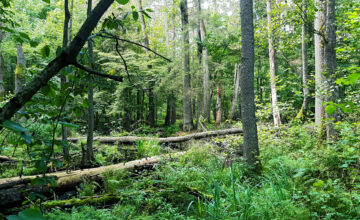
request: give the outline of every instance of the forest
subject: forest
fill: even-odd
[[[360,0],[4,0],[0,0],[0,220],[137,219],[301,219],[360,219]]]

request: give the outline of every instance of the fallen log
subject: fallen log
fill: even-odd
[[[94,137],[93,141],[97,141],[101,143],[106,143],[108,144],[118,142],[116,143],[123,144],[136,144],[136,142],[141,141],[154,141],[160,144],[180,143],[196,139],[200,139],[218,136],[225,135],[236,134],[240,134],[242,133],[242,129],[238,128],[234,128],[230,129],[220,130],[195,133],[182,136],[164,138],[144,137],[131,136],[115,137]],[[86,140],[86,137],[78,137],[74,138],[68,138],[68,141],[73,142],[77,142],[82,140]]]
[[[54,177],[56,184],[52,186],[48,185],[44,186],[32,185],[31,181],[41,178],[41,175],[28,176],[21,178],[17,177],[0,179],[0,212],[5,211],[9,207],[13,207],[26,199],[25,197],[29,192],[45,194],[49,194],[51,190],[64,192],[65,191],[73,189],[85,179],[94,180],[101,180],[101,174],[108,171],[141,169],[141,168],[158,163],[162,160],[180,156],[186,152],[179,152],[177,153],[146,158],[129,162],[94,168],[72,171],[69,173],[65,171],[52,173],[46,175],[47,178]]]

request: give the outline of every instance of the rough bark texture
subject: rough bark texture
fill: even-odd
[[[315,4],[317,8],[317,11],[315,15],[314,27],[315,31],[314,41],[315,47],[315,123],[320,127],[321,123],[325,110],[323,105],[324,97],[324,75],[323,77],[324,69],[324,38],[323,38],[325,31],[325,21],[326,5],[325,0],[315,0]]]
[[[304,19],[302,23],[302,47],[301,51],[302,55],[302,73],[303,93],[303,103],[300,111],[297,116],[297,118],[304,120],[306,118],[308,107],[308,101],[310,94],[308,84],[308,59],[307,50],[308,46],[307,45],[308,33],[306,25],[307,15],[307,0],[303,0],[303,19]]]
[[[336,83],[336,49],[335,51],[336,43],[336,30],[335,23],[336,19],[335,4],[335,0],[328,0],[327,3],[326,26],[326,39],[327,41],[325,47],[325,58],[324,62],[326,70],[327,75],[326,86],[326,101],[335,103],[339,95],[338,90]],[[336,122],[338,118],[337,113],[335,112],[331,114],[326,113],[327,123],[326,129],[327,139],[329,142],[335,139],[337,135],[334,126],[334,122]]]
[[[2,124],[5,120],[9,120],[23,105],[31,99],[33,95],[37,93],[41,88],[47,84],[50,79],[58,73],[61,69],[75,61],[76,57],[87,40],[91,33],[91,32],[96,26],[101,17],[114,1],[115,0],[101,0],[97,5],[92,12],[91,16],[87,18],[81,27],[79,31],[68,47],[57,57],[48,64],[41,73],[25,86],[22,91],[19,92],[4,105],[0,110],[0,124]]]
[[[187,0],[180,0],[181,22],[182,37],[183,55],[183,109],[183,116],[184,120],[183,125],[183,131],[190,131],[193,127],[193,121],[191,103],[192,105],[191,98],[192,93],[191,90],[191,84],[190,61],[189,39],[189,35],[188,24],[189,24],[188,17],[188,11]]]
[[[186,152],[180,152],[178,153],[161,156],[156,156],[133,161],[130,162],[117,164],[95,168],[72,171],[71,173],[65,172],[59,172],[48,174],[47,177],[56,177],[56,186],[46,186],[42,188],[39,186],[35,186],[28,184],[33,180],[40,177],[40,175],[29,176],[21,178],[17,177],[2,179],[0,181],[0,212],[4,211],[9,207],[18,204],[22,201],[26,199],[23,197],[27,194],[22,190],[29,190],[30,192],[34,192],[46,194],[50,193],[50,189],[63,192],[67,190],[75,189],[75,187],[86,179],[91,180],[98,180],[102,178],[100,174],[109,171],[124,170],[128,170],[140,168],[143,166],[147,166],[152,165],[159,162],[164,159],[179,156]]]
[[[257,156],[259,155],[258,141],[257,128],[255,114],[255,106],[254,83],[254,64],[255,60],[254,51],[254,37],[253,14],[253,0],[240,0],[241,16],[241,30],[242,34],[241,43],[242,47],[241,54],[242,55],[241,62],[241,78],[240,82],[241,90],[241,102],[242,122],[244,130],[244,147],[243,149],[244,155],[249,165],[253,166],[257,165],[258,160]]]
[[[94,160],[93,153],[93,144],[94,122],[94,101],[93,96],[94,94],[92,85],[88,85],[88,100],[89,104],[88,111],[87,140],[86,147],[85,154],[83,157],[82,165],[85,167],[90,166],[92,161]],[[92,40],[88,40],[88,46],[89,60],[91,68],[94,70],[94,60],[93,49]],[[92,0],[88,0],[87,14],[87,18],[91,16],[92,6]],[[93,78],[94,77],[90,76],[89,75],[89,80],[92,84]]]
[[[202,43],[201,47],[202,51],[202,61],[204,74],[203,75],[203,89],[204,87],[203,96],[204,100],[203,101],[204,106],[203,107],[203,117],[206,121],[210,121],[210,105],[211,101],[210,96],[210,77],[208,61],[208,50],[206,46],[205,47],[206,37],[206,30],[204,20],[202,19],[201,10],[201,0],[197,0],[198,2],[197,6],[198,8],[199,21],[200,29],[201,43]]]
[[[221,124],[222,116],[221,99],[221,91],[222,93],[221,88],[219,84],[217,87],[217,94],[216,111],[216,125],[220,125]]]
[[[64,3],[64,12],[65,16],[63,30],[63,48],[65,48],[68,46],[69,36],[69,27],[70,17],[69,4],[68,0],[65,0]],[[65,143],[67,143],[68,130],[65,125],[61,125],[62,135],[62,141]],[[66,161],[70,160],[70,158],[68,146],[64,146],[63,149],[63,151],[64,157]],[[62,91],[64,91],[65,93],[64,85],[67,81],[65,75],[61,74],[61,83]],[[65,103],[64,109],[67,110],[67,107]]]
[[[230,114],[230,118],[231,120],[235,120],[236,118],[236,113],[238,105],[238,101],[240,78],[240,74],[239,65],[237,64],[235,64],[234,75],[234,92],[233,97],[231,110]]]
[[[272,18],[273,20],[272,12],[273,14],[272,7],[272,0],[267,0],[267,10],[268,30],[268,34],[269,54],[269,62],[270,66],[269,70],[270,74],[271,94],[272,107],[273,111],[273,115],[274,125],[277,126],[281,125],[281,121],[280,112],[278,105],[277,91],[276,86],[276,75],[275,56],[275,52],[273,34],[274,36],[273,27],[273,23]]]
[[[22,45],[19,45],[17,49],[17,63],[15,71],[15,94],[18,94],[23,88],[25,83],[26,69],[26,59],[24,54]]]
[[[179,143],[189,141],[195,139],[200,139],[224,135],[236,134],[240,134],[242,133],[242,129],[236,128],[232,128],[234,129],[227,129],[223,130],[211,131],[195,133],[183,136],[173,137],[163,138],[141,137],[132,136],[114,137],[94,137],[94,141],[98,141],[100,143],[116,143],[114,142],[121,144],[136,144],[137,141],[155,141],[159,143],[165,143],[163,144],[174,143]],[[69,138],[68,140],[72,142],[77,142],[86,138],[82,137],[79,137],[77,138]]]

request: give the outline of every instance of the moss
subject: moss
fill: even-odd
[[[42,206],[43,208],[48,209],[58,207],[70,207],[77,206],[90,205],[94,205],[105,204],[114,203],[122,199],[122,197],[121,196],[109,195],[103,195],[101,196],[97,196],[81,198],[74,198],[69,200],[65,200],[57,201],[56,200],[43,203]]]

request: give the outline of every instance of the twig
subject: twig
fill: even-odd
[[[102,73],[95,70],[93,70],[87,67],[82,65],[75,61],[76,62],[74,62],[70,64],[76,67],[89,73],[90,74],[96,75],[102,77],[111,79],[119,82],[123,82],[123,77],[119,76],[116,76]]]

